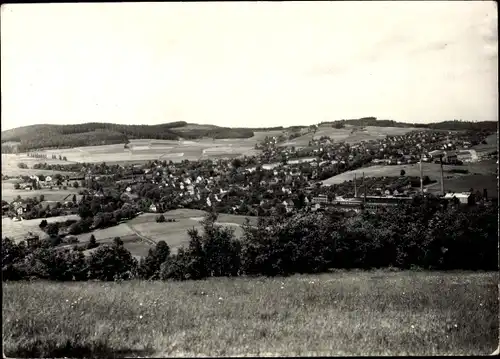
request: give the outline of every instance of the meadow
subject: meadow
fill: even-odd
[[[478,185],[477,179],[481,178],[480,184],[483,184],[492,193],[496,192],[497,182],[495,170],[497,166],[494,160],[488,160],[475,163],[466,163],[462,166],[454,165],[443,165],[446,189],[458,191],[465,184],[469,185],[466,189],[471,187],[482,190],[483,186]],[[357,178],[361,178],[364,172],[365,177],[380,177],[399,176],[401,171],[404,170],[406,176],[420,176],[420,167],[418,163],[416,164],[388,165],[375,165],[345,172],[322,181],[323,185],[341,184],[345,181],[353,180],[355,175]],[[432,180],[440,181],[440,165],[433,163],[426,163],[422,163],[423,175],[428,176]],[[465,169],[469,171],[469,174],[451,173],[452,169]]]
[[[27,154],[21,154],[17,155],[13,154],[2,154],[2,161],[1,166],[2,174],[10,177],[25,176],[29,176],[35,174],[40,174],[53,176],[57,173],[60,173],[72,176],[76,174],[72,172],[64,172],[48,170],[38,169],[32,169],[33,165],[38,163],[57,164],[61,164],[61,165],[73,163],[75,161],[62,161],[50,159],[42,159],[29,157]],[[18,167],[18,163],[24,163],[30,168],[26,169],[22,169]],[[56,154],[62,154],[62,150],[58,150],[53,152]],[[49,157],[52,155],[49,153]],[[45,152],[50,153],[48,151]]]
[[[128,281],[120,283],[88,282],[75,283],[36,282],[3,282],[3,326],[4,354],[11,357],[100,357],[117,355],[123,357],[208,356],[284,356],[411,355],[489,355],[497,348],[499,331],[498,273],[446,272],[375,271],[343,271],[311,276],[300,275],[284,278],[224,278],[199,281],[169,282]]]
[[[259,152],[254,149],[255,144],[266,136],[273,134],[281,134],[283,131],[270,131],[268,132],[256,132],[254,137],[246,139],[202,139],[194,141],[188,140],[182,140],[178,141],[168,140],[144,139],[130,140],[128,148],[124,148],[124,144],[80,147],[65,149],[49,150],[45,151],[50,156],[52,153],[65,156],[71,161],[93,163],[103,162],[110,163],[138,163],[158,159],[176,162],[184,160],[214,159],[222,157],[228,157],[230,158],[242,155],[251,155]]]
[[[367,126],[362,129],[358,126],[345,125],[345,128],[339,129],[334,128],[330,125],[321,125],[315,133],[310,133],[293,139],[284,143],[284,145],[289,146],[303,147],[308,146],[309,141],[313,139],[318,139],[323,136],[327,136],[333,139],[334,142],[339,142],[343,141],[350,144],[358,143],[362,141],[380,140],[388,136],[392,136],[403,135],[409,132],[423,129],[412,128],[390,127]]]
[[[30,232],[43,236],[48,236],[40,229],[39,225],[43,219],[22,220],[16,222],[9,218],[3,216],[2,221],[2,237],[8,237],[16,242],[19,242],[25,239],[29,231]],[[48,223],[56,222],[60,222],[68,220],[77,220],[81,218],[77,215],[69,215],[65,216],[59,216],[46,218]]]
[[[23,199],[44,196],[47,201],[57,201],[61,202],[65,200],[71,200],[73,193],[77,195],[77,198],[80,197],[78,194],[79,189],[68,186],[67,189],[49,189],[31,190],[15,189],[13,185],[17,182],[22,182],[19,180],[12,180],[2,180],[2,199],[8,202],[12,202],[14,200],[19,196]]]
[[[154,244],[162,240],[166,242],[174,254],[180,246],[187,246],[189,239],[187,232],[189,229],[196,228],[201,232],[202,227],[200,222],[207,213],[201,210],[179,209],[163,213],[166,219],[176,219],[176,222],[157,223],[156,219],[160,214],[146,213],[119,225],[102,229],[97,229],[91,232],[77,235],[80,244],[87,244],[93,234],[99,244],[107,244],[112,243],[115,237],[120,237],[124,242],[124,246],[135,258],[145,257]],[[38,227],[42,219],[27,220],[16,222],[8,218],[2,218],[2,237],[8,237],[18,242],[24,240],[29,232],[44,237],[48,236]],[[225,214],[220,214],[218,219],[217,224],[235,229],[236,238],[244,234],[240,226],[245,222],[245,216]],[[50,217],[46,219],[48,223],[65,221],[69,219],[80,219],[77,215]],[[249,217],[251,224],[256,224],[256,217]],[[92,250],[83,252],[87,255],[91,254]]]

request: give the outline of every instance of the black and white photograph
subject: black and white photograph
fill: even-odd
[[[498,167],[498,3],[493,1],[201,1],[187,2],[3,3],[1,7],[2,358],[86,358],[396,356],[498,356],[500,343]]]

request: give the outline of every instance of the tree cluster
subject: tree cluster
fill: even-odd
[[[40,245],[28,247],[24,242],[17,244],[7,238],[2,241],[2,271],[4,280],[19,280],[33,277],[56,280],[120,280],[133,278],[174,280],[199,279],[210,277],[247,275],[284,276],[296,273],[321,273],[333,268],[360,268],[364,269],[390,267],[409,269],[417,267],[424,269],[443,270],[498,270],[498,253],[497,204],[490,206],[461,206],[453,202],[449,204],[432,197],[418,198],[412,203],[374,213],[365,212],[360,216],[352,217],[339,212],[309,214],[301,213],[290,216],[275,215],[267,218],[260,218],[256,227],[248,223],[243,226],[243,237],[239,240],[235,238],[233,230],[215,224],[217,214],[209,213],[204,220],[202,234],[194,229],[188,231],[190,239],[187,247],[182,247],[173,255],[165,242],[161,242],[144,258],[137,262],[123,246],[123,242],[118,237],[113,245],[101,245],[86,259],[80,251]]]

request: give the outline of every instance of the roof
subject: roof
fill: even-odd
[[[454,198],[452,197],[461,198],[467,198],[472,194],[469,192],[463,192],[459,193],[446,193],[444,197],[445,198]]]

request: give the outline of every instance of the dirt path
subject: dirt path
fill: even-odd
[[[149,244],[153,246],[156,246],[156,242],[152,240],[151,239],[146,237],[141,234],[136,230],[129,224],[127,222],[127,227],[142,240]]]

